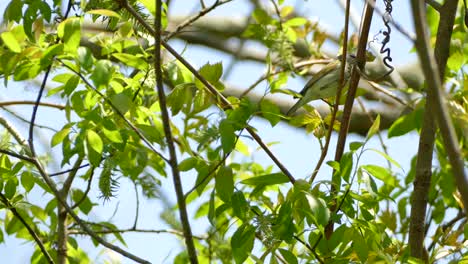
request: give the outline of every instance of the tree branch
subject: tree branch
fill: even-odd
[[[409,244],[411,251],[411,256],[428,261],[428,255],[424,246],[425,232],[425,221],[429,189],[431,184],[432,168],[432,163],[436,130],[433,110],[437,107],[433,104],[437,99],[433,98],[436,96],[433,89],[427,89],[427,98],[425,104],[423,122],[420,135],[414,183],[414,189],[411,200],[411,210],[409,234]],[[449,53],[452,30],[454,23],[458,1],[446,1],[443,8],[439,9],[440,17],[435,46],[435,54],[439,70],[438,75],[441,81],[444,79],[444,75]]]
[[[420,0],[411,0],[415,28],[417,36],[416,47],[423,69],[428,89],[433,90],[434,96],[426,98],[434,103],[435,109],[430,109],[436,113],[437,121],[448,157],[450,162],[457,187],[461,195],[465,210],[467,210],[468,202],[468,179],[465,172],[464,163],[457,140],[457,136],[453,126],[452,121],[447,108],[446,100],[441,83],[440,77],[437,71],[438,67],[433,56],[430,51],[431,50],[428,37],[424,1]],[[454,3],[459,1],[450,1]]]
[[[155,39],[154,59],[154,67],[156,74],[156,84],[161,112],[163,126],[170,157],[169,162],[172,172],[174,186],[176,194],[179,214],[183,229],[188,256],[192,264],[197,264],[198,262],[197,254],[193,240],[193,237],[189,221],[180,174],[175,146],[171,126],[171,122],[167,108],[166,97],[164,91],[162,78],[161,47],[161,0],[156,0],[156,10],[154,34],[153,35]],[[128,2],[125,6],[129,7]]]

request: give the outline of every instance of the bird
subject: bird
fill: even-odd
[[[325,66],[310,79],[306,84],[300,93],[302,96],[289,110],[287,113],[287,116],[291,116],[293,114],[301,107],[305,105],[309,102],[313,100],[326,98],[335,96],[337,92],[339,86],[339,82],[341,69],[341,65],[342,55],[338,55],[337,58]],[[344,78],[345,86],[349,79],[351,74],[352,67],[357,64],[356,56],[350,53],[347,57]]]

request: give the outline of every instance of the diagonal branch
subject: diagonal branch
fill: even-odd
[[[4,194],[0,192],[0,198],[1,202],[5,205],[5,207],[9,209],[15,217],[19,219],[19,220],[25,227],[28,231],[28,232],[33,238],[39,247],[41,251],[48,263],[54,263],[54,262],[52,258],[46,249],[44,245],[39,237],[33,229],[26,221],[16,209],[9,201],[4,195]]]

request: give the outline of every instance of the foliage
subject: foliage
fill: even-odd
[[[327,165],[333,169],[333,175],[325,180],[312,182],[307,178],[292,178],[280,167],[256,161],[250,146],[254,144],[248,134],[268,127],[253,127],[251,120],[256,116],[266,119],[273,128],[282,120],[303,129],[323,146],[327,129],[339,128],[340,123],[329,116],[322,117],[315,108],[308,106],[302,114],[289,119],[275,102],[262,98],[258,104],[247,96],[221,98],[227,89],[223,77],[228,68],[223,62],[209,62],[198,68],[196,73],[211,84],[219,94],[215,94],[179,60],[163,55],[163,78],[167,93],[167,103],[171,118],[171,135],[166,134],[161,110],[162,104],[155,91],[154,41],[145,27],[124,5],[125,1],[71,1],[65,13],[61,8],[62,1],[40,1],[10,0],[4,14],[5,29],[0,35],[0,74],[8,90],[19,83],[42,82],[34,90],[38,92],[38,102],[25,102],[41,109],[46,106],[62,110],[60,119],[47,121],[51,128],[27,119],[34,132],[22,134],[0,115],[0,123],[4,129],[0,137],[0,208],[2,212],[0,235],[1,244],[7,235],[37,244],[30,258],[32,263],[45,263],[48,251],[54,261],[66,260],[70,263],[91,263],[89,252],[82,250],[77,234],[91,235],[60,203],[62,198],[81,219],[92,219],[91,215],[99,215],[100,204],[121,199],[118,192],[123,188],[135,188],[139,199],[156,199],[166,207],[159,217],[170,229],[160,231],[139,229],[137,212],[153,208],[141,208],[137,201],[134,226],[130,228],[118,226],[112,221],[83,221],[97,235],[113,236],[105,239],[127,245],[124,233],[136,231],[173,234],[182,240],[188,237],[178,213],[184,209],[180,202],[174,207],[161,190],[175,169],[181,172],[185,187],[188,177],[195,175],[188,191],[181,197],[195,213],[188,219],[207,219],[210,225],[205,231],[194,224],[195,244],[200,262],[241,263],[245,262],[296,263],[418,263],[410,255],[408,248],[409,207],[416,163],[407,172],[386,152],[369,147],[369,141],[380,138],[383,120],[377,116],[361,141],[350,142],[348,150],[339,161],[328,160]],[[314,35],[308,51],[315,55],[322,54],[321,46],[328,37],[314,24],[296,14],[296,9],[274,0],[275,13],[258,5],[240,38],[261,43],[268,51],[264,62],[268,69],[266,94],[274,93],[291,94],[284,86],[292,76],[302,71],[296,67],[295,43]],[[428,197],[429,214],[427,219],[430,262],[440,259],[459,261],[466,257],[466,220],[443,143],[438,136],[436,143],[436,160]],[[468,123],[466,56],[468,49],[466,30],[461,13],[457,15],[446,77],[449,103],[466,160],[466,142]],[[407,97],[414,99],[412,108],[391,122],[387,138],[397,138],[420,130],[425,94],[410,88]],[[153,1],[133,0],[129,5],[151,26],[156,13]],[[168,136],[174,138],[180,162],[171,168]],[[428,23],[434,36],[437,28],[437,12],[431,9]],[[88,26],[90,21],[106,24],[100,34],[91,33]],[[184,249],[174,259],[174,263],[186,263],[190,257]],[[367,156],[378,156],[387,162],[387,166],[367,162]],[[164,5],[163,30],[169,23],[166,13],[170,7]],[[47,138],[47,144],[41,147],[36,132]],[[326,231],[331,222],[336,227],[328,238]],[[43,197],[38,201],[29,198],[39,194]],[[45,104],[49,100],[59,101],[61,104]],[[102,243],[91,237],[96,248]],[[67,247],[66,254],[56,248]],[[60,172],[47,173],[58,167]],[[99,193],[98,198],[92,195],[92,191]],[[53,185],[46,180],[52,176]]]

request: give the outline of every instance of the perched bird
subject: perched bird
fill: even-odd
[[[302,96],[296,103],[287,113],[288,117],[293,114],[301,107],[305,105],[309,102],[313,100],[326,98],[335,96],[337,92],[339,86],[339,82],[341,69],[341,60],[342,56],[340,54],[337,59],[323,67],[323,68],[312,77],[312,79],[307,82],[305,86],[300,93]],[[356,59],[355,55],[349,54],[347,57],[345,71],[344,76],[345,86],[350,77],[352,66],[356,64]]]

